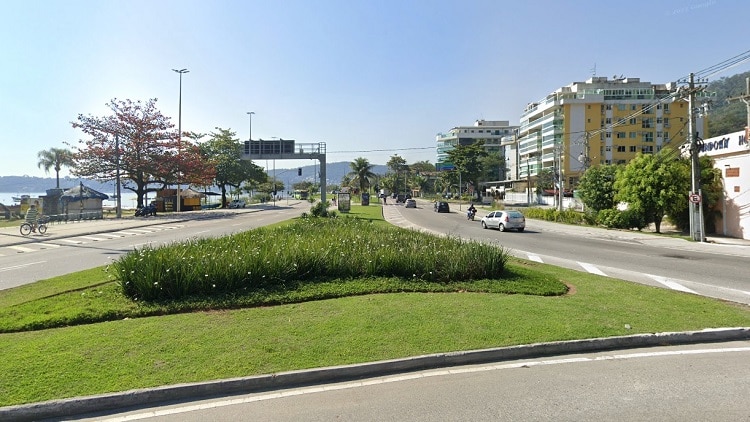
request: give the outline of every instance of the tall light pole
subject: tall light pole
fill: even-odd
[[[252,111],[249,112],[247,112],[247,114],[249,117],[249,140],[252,141],[252,115],[254,115],[256,113]]]
[[[178,156],[179,157],[181,150],[181,97],[182,75],[189,72],[187,69],[171,69],[175,72],[179,74],[179,98],[178,125]],[[180,184],[181,170],[182,169],[178,168],[177,182],[176,209],[177,212],[180,212]],[[178,159],[178,166],[180,164]]]

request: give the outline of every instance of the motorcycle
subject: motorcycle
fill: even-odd
[[[137,217],[142,216],[144,217],[149,216],[156,216],[156,206],[153,204],[149,204],[149,205],[142,207],[137,208],[135,212],[135,216]]]
[[[470,208],[467,212],[467,220],[469,220],[474,221],[476,213],[476,210],[471,210]]]

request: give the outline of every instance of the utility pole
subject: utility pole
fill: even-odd
[[[689,196],[689,209],[691,236],[694,241],[704,242],[705,238],[702,205],[703,199],[700,184],[700,171],[699,154],[702,149],[703,143],[695,130],[695,112],[694,107],[696,90],[702,90],[702,87],[695,88],[694,73],[689,74],[688,89],[688,111],[689,115],[687,140],[690,146],[692,186]]]

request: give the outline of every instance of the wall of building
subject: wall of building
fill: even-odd
[[[721,207],[723,218],[717,219],[716,224],[717,232],[725,236],[746,239],[750,239],[750,150],[744,130],[729,134],[715,137],[704,140],[704,148],[700,155],[708,155],[714,159],[714,166],[722,171],[724,179],[724,201]]]

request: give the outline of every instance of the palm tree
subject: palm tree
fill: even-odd
[[[72,152],[70,150],[59,148],[51,148],[51,149],[38,152],[38,168],[43,168],[47,174],[51,168],[54,168],[56,175],[56,188],[60,189],[59,178],[59,173],[63,166],[69,167],[73,167],[75,163]]]
[[[362,193],[369,189],[370,183],[370,179],[377,176],[372,171],[374,165],[370,164],[366,158],[360,157],[350,163],[350,167],[352,170],[348,175],[359,184],[360,193]]]

